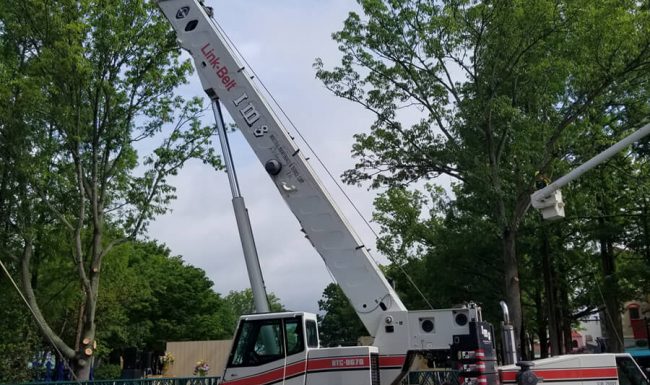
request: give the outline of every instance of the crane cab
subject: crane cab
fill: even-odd
[[[237,329],[224,375],[222,384],[233,385],[258,385],[279,382],[289,385],[325,383],[329,385],[347,385],[351,383],[363,385],[379,385],[378,364],[378,351],[376,347],[357,347],[319,348],[317,321],[315,314],[300,312],[283,312],[248,315],[241,317]]]
[[[317,348],[319,344],[316,317],[312,314],[298,312],[296,313],[270,313],[242,316],[239,323],[227,366],[227,368],[261,366],[274,361],[297,355],[302,356],[308,348]]]

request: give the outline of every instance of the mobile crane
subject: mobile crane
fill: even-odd
[[[319,180],[301,151],[261,95],[246,68],[242,66],[225,38],[211,20],[213,11],[200,0],[157,0],[159,6],[175,30],[179,43],[192,57],[204,90],[213,103],[220,103],[225,107],[262,164],[300,224],[304,233],[322,258],[374,340],[373,346],[320,348],[316,315],[304,312],[263,313],[241,316],[222,382],[229,385],[258,385],[275,383],[321,385],[385,385],[398,383],[409,370],[416,357],[424,357],[432,367],[456,369],[459,383],[471,385],[495,385],[499,383],[493,327],[482,320],[480,307],[472,303],[461,308],[414,311],[407,310]],[[512,370],[508,369],[504,374],[510,382]]]
[[[218,100],[227,110],[263,165],[302,227],[304,232],[352,304],[369,333],[374,337],[374,347],[319,348],[316,316],[308,313],[272,313],[247,316],[240,321],[233,348],[223,379],[225,384],[257,384],[278,381],[294,384],[389,384],[396,380],[417,354],[427,354],[430,359],[446,364],[450,357],[465,357],[463,363],[473,364],[464,375],[486,385],[496,383],[496,355],[492,347],[493,331],[489,324],[482,321],[480,307],[473,305],[463,308],[420,311],[408,311],[376,265],[319,180],[302,153],[266,103],[250,77],[209,17],[210,10],[197,0],[161,0],[158,4],[176,32],[180,45],[191,54],[204,90],[213,102]],[[276,336],[274,346],[264,346],[263,337],[269,333]],[[298,347],[290,344],[291,334],[299,340]]]

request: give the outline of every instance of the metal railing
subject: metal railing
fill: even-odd
[[[130,379],[101,380],[93,381],[51,381],[33,382],[18,384],[21,385],[216,385],[220,382],[221,376],[209,377],[186,377],[152,378]],[[13,385],[11,384],[0,384],[1,385]]]
[[[410,371],[402,381],[401,385],[446,385],[459,384],[458,371],[444,368],[434,369],[414,371]]]

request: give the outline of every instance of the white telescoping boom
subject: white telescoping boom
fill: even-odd
[[[530,197],[532,206],[541,211],[544,219],[554,220],[559,219],[564,217],[564,204],[560,189],[593,168],[606,161],[626,147],[631,144],[650,134],[650,124],[646,124],[641,128],[621,140],[574,169],[565,175],[541,189],[534,192]]]
[[[307,237],[322,256],[327,266],[350,299],[365,325],[372,331],[377,329],[379,320],[375,313],[390,310],[406,310],[400,299],[373,262],[367,252],[327,193],[291,137],[281,125],[251,80],[247,71],[237,62],[233,53],[209,21],[198,1],[161,1],[160,5],[165,13],[171,7],[173,23],[178,25],[177,31],[180,44],[192,54],[202,86],[211,98],[217,98],[225,107],[271,177],[276,186],[299,221]],[[194,29],[186,31],[186,23],[199,20]],[[177,6],[186,3],[191,4],[186,8]],[[181,18],[184,12],[192,12]]]
[[[315,349],[310,338],[310,320],[316,319],[307,313],[273,314],[244,317],[240,322],[224,380],[244,384],[266,383],[269,372],[283,381],[338,383],[347,385],[365,383],[351,377],[354,372],[370,374],[369,383],[391,384],[406,372],[415,355],[420,354],[439,365],[488,362],[470,367],[464,375],[481,384],[494,383],[496,356],[492,347],[492,330],[490,325],[482,321],[480,308],[474,305],[455,309],[408,311],[355,234],[280,121],[272,111],[210,17],[213,12],[198,0],[158,0],[159,6],[174,28],[181,46],[191,54],[204,90],[213,101],[220,101],[238,126],[299,222],[304,232],[349,300],[374,341],[377,350],[370,349],[359,355],[359,348],[351,355],[340,349]],[[291,355],[287,344],[289,331],[301,329],[304,350]],[[267,326],[278,333],[278,341],[285,340],[273,349],[255,341],[253,335],[268,335]],[[296,326],[286,319],[301,318]],[[297,367],[288,365],[295,360]]]

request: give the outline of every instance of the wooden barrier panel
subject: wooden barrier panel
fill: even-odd
[[[166,377],[190,377],[194,376],[194,369],[198,361],[202,360],[208,362],[210,369],[207,376],[222,376],[228,357],[233,340],[215,340],[213,341],[189,341],[167,342],[166,352],[171,352],[174,358],[174,362],[165,374]]]

